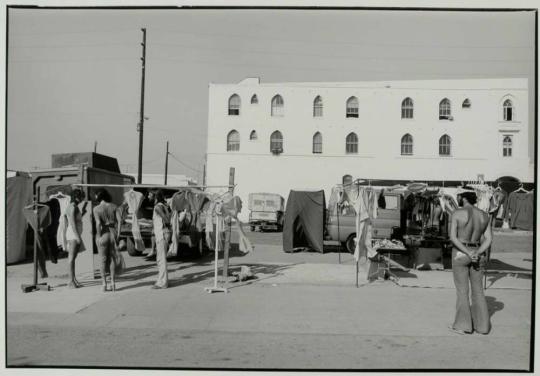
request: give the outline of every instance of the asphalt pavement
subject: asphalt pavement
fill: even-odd
[[[494,246],[494,259],[499,261],[500,270],[489,274],[486,292],[493,328],[489,335],[457,335],[446,328],[452,322],[455,306],[455,292],[450,271],[411,271],[400,276],[397,284],[383,279],[368,283],[361,274],[359,288],[355,287],[355,270],[351,255],[339,254],[332,250],[325,254],[311,253],[284,254],[277,240],[281,234],[258,234],[250,234],[256,246],[255,252],[246,256],[234,251],[230,267],[237,271],[241,264],[251,266],[256,278],[245,282],[228,282],[229,292],[209,294],[203,288],[213,285],[213,259],[211,253],[201,259],[182,258],[168,261],[172,288],[164,290],[150,290],[157,272],[155,264],[140,257],[125,256],[128,269],[120,279],[117,292],[101,292],[99,282],[88,275],[78,276],[85,286],[80,289],[68,289],[65,284],[65,259],[49,267],[49,283],[54,290],[22,294],[20,287],[31,273],[31,263],[7,267],[7,361],[10,366],[64,366],[178,368],[185,369],[332,369],[336,370],[421,369],[529,370],[530,364],[530,343],[532,292],[531,272],[533,255],[531,234],[497,234]]]

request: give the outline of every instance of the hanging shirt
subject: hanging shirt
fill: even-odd
[[[77,235],[76,237],[75,230],[81,236],[83,229],[82,218],[82,214],[78,207],[74,203],[70,203],[66,210],[66,221],[67,225],[66,228],[65,237],[66,241],[72,241],[77,240]],[[74,212],[75,222],[75,227],[74,229],[67,219],[67,215],[72,211]],[[81,238],[81,242],[79,248],[79,253],[86,249]]]
[[[355,201],[356,219],[356,243],[354,256],[356,261],[366,262],[368,258],[372,257],[376,254],[371,245],[371,220],[377,217],[377,194],[371,189],[367,189],[363,187],[359,187],[359,193]]]
[[[512,228],[516,228],[524,230],[533,230],[533,224],[534,208],[533,204],[532,193],[517,191],[519,192],[514,191],[509,195],[508,204],[507,221],[509,218],[509,226]]]
[[[239,250],[244,253],[248,253],[254,250],[254,247],[243,231],[243,223],[237,218],[242,208],[242,202],[240,198],[229,193],[225,193],[224,195],[212,198],[206,212],[206,241],[208,246],[212,249],[216,249],[215,238],[216,236],[214,228],[214,217],[216,222],[216,227],[220,233],[226,230],[225,223],[234,220],[236,223],[236,228],[239,238]],[[222,239],[221,234],[218,234],[218,238]],[[224,247],[217,248],[221,251]]]
[[[143,194],[134,190],[130,190],[124,194],[125,201],[128,205],[128,212],[132,214],[132,234],[134,239],[135,245],[135,249],[138,251],[144,251],[145,247],[141,234],[139,225],[138,220],[138,212],[143,200]]]
[[[50,199],[57,199],[60,207],[60,215],[57,233],[57,244],[62,247],[64,251],[67,251],[67,241],[66,236],[67,224],[66,211],[71,201],[70,197],[66,196],[62,194],[58,195],[59,194],[51,196],[50,195]]]

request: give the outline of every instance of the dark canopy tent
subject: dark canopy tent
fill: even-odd
[[[323,242],[325,210],[325,198],[324,191],[297,191],[291,190],[288,197],[284,221],[283,234],[283,243],[284,251],[289,253],[294,251],[297,248],[308,248],[323,253]]]

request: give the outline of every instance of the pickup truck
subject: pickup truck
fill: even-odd
[[[338,201],[337,197],[331,197],[327,211],[326,226],[326,240],[340,241],[349,253],[354,253],[355,248],[356,226],[356,213],[353,207],[345,207],[341,208],[338,217],[338,209],[336,205]],[[384,209],[378,207],[378,213],[377,218],[372,221],[373,228],[372,239],[390,239],[393,231],[402,226],[401,210],[403,201],[403,196],[399,193],[395,193],[389,192],[384,194],[386,205]],[[333,191],[332,196],[338,193]],[[338,220],[339,222],[339,232],[338,229]]]
[[[281,231],[283,227],[284,213],[284,198],[278,194],[268,193],[251,193],[249,196],[249,200],[248,209],[250,210],[249,221],[251,231],[255,231],[256,229],[265,230],[274,230]]]

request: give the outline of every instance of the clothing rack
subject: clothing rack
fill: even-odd
[[[229,185],[199,185],[195,186],[191,185],[185,186],[174,186],[154,184],[100,184],[78,183],[72,184],[72,186],[79,187],[105,187],[130,188],[178,189],[179,190],[184,189],[197,188],[201,189],[210,188],[227,188],[230,193],[234,195],[234,189],[236,185],[233,177]],[[228,264],[228,249],[226,246],[224,251],[223,266],[225,277],[225,283],[221,286],[218,285],[218,271],[219,245],[220,221],[218,218],[216,225],[216,238],[214,268],[214,285],[211,287],[206,287],[205,289],[208,293],[217,292],[228,292],[227,284]]]
[[[218,186],[220,185],[210,186],[201,185],[195,186],[190,185],[188,186],[172,186],[168,185],[148,184],[93,184],[75,183],[71,186],[82,187],[113,187],[136,188],[150,188],[173,189],[198,188],[226,188],[230,189],[235,187],[237,185],[226,185]]]
[[[22,284],[21,288],[24,293],[30,292],[38,290],[45,291],[49,291],[50,287],[46,282],[38,283],[38,271],[37,248],[37,237],[39,236],[38,231],[39,222],[37,205],[38,205],[40,191],[40,187],[37,187],[37,191],[33,198],[33,202],[32,205],[34,213],[36,217],[36,225],[34,229],[34,234],[33,269],[33,280],[32,284]]]

